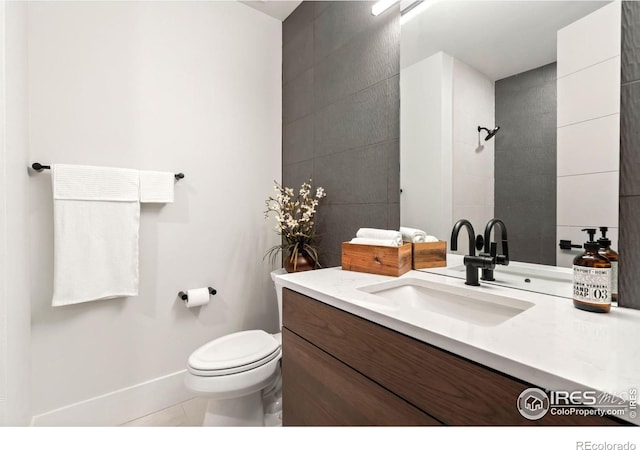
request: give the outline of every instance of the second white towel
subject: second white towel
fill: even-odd
[[[439,242],[439,239],[434,236],[428,235],[427,236],[426,232],[421,230],[407,227],[401,227],[400,231],[402,235],[403,241],[407,242],[418,243],[426,243]]]
[[[427,234],[422,230],[406,227],[400,227],[401,234],[404,241],[415,243],[425,242]]]
[[[175,177],[173,173],[167,172],[145,171],[139,171],[140,191],[140,203],[173,203],[174,199],[174,193]]]

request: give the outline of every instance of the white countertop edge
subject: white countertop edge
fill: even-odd
[[[406,335],[451,353],[528,383],[550,390],[593,390],[599,393],[608,393],[592,387],[582,384],[550,372],[495,354],[462,341],[450,338],[435,332],[409,324],[383,314],[335,297],[296,281],[295,276],[290,278],[288,274],[279,277],[280,285],[339,309]],[[640,416],[633,419],[629,417],[618,417],[636,425],[640,425]],[[388,281],[395,278],[378,275],[373,275],[383,281]],[[431,277],[447,277],[443,275],[427,273]]]

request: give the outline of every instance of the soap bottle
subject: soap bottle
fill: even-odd
[[[605,237],[609,227],[599,227],[603,237],[598,239],[599,249],[599,254],[607,258],[611,264],[611,275],[612,279],[611,286],[611,301],[617,303],[618,299],[618,253],[610,248],[611,240]]]
[[[611,304],[611,262],[605,257],[598,254],[599,246],[598,242],[594,241],[595,228],[582,229],[589,234],[589,240],[584,244],[585,254],[576,257],[573,261],[573,300],[574,306],[580,309],[593,312],[609,312]]]

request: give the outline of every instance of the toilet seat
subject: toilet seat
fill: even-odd
[[[209,377],[223,376],[241,373],[264,365],[273,360],[280,357],[281,352],[280,343],[271,335],[261,330],[250,330],[230,334],[208,342],[194,351],[189,358],[188,363],[189,372],[195,375]]]

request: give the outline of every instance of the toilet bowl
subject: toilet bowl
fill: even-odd
[[[213,340],[196,349],[188,358],[187,371],[185,378],[185,386],[193,392],[208,399],[203,426],[274,426],[281,425],[281,377],[280,370],[281,348],[281,333],[270,334],[262,330],[247,330],[226,335]],[[271,273],[277,291],[280,327],[282,323],[282,290],[277,281],[277,276],[285,272],[282,268]]]

